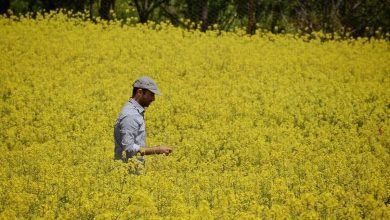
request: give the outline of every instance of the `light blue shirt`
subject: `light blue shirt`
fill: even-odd
[[[141,147],[145,147],[146,143],[146,133],[144,115],[145,110],[138,102],[132,99],[125,104],[120,113],[116,121],[114,128],[115,150],[115,160],[122,160],[127,161],[131,157],[137,154]],[[122,154],[124,150],[127,154],[124,158]]]

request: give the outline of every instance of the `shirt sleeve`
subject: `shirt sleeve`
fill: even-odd
[[[141,146],[135,144],[135,138],[138,133],[139,128],[140,126],[136,119],[136,117],[127,116],[121,120],[120,124],[121,130],[120,128],[120,133],[122,137],[121,145],[124,146],[125,151],[129,154],[130,157],[135,155],[139,151]]]

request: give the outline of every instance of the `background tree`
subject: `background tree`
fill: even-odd
[[[93,19],[93,8],[94,0],[89,0],[89,17],[92,21]]]
[[[83,11],[85,8],[86,0],[44,0],[40,1],[36,0],[29,0],[29,3],[30,1],[32,5],[37,4],[40,2],[42,3],[45,10],[48,11],[55,10],[61,8],[76,11]]]
[[[154,11],[155,10],[163,4],[165,4],[169,3],[170,0],[133,0],[131,5],[133,5],[136,7],[139,17],[139,21],[142,23],[146,23],[149,19],[149,17]]]
[[[114,11],[115,7],[115,0],[101,0],[100,2],[100,6],[99,13],[100,17],[105,20],[109,20],[110,18],[110,10],[113,9]]]
[[[197,0],[199,1],[193,0],[185,0],[185,10],[184,14],[185,18],[189,19],[196,23],[202,23],[201,27],[200,27],[202,31],[206,31],[209,26],[215,24],[220,24],[222,23],[220,18],[232,3],[232,1],[226,0]]]
[[[0,0],[0,15],[5,14],[10,7],[10,0]]]
[[[246,29],[247,34],[249,34],[253,35],[255,32],[256,28],[254,14],[255,9],[254,0],[248,0],[248,18],[247,31]]]
[[[332,34],[339,33],[344,36],[351,33],[354,37],[361,36],[372,37],[383,36],[390,31],[390,0],[102,0],[98,1],[90,0],[0,0],[0,13],[3,14],[9,9],[18,14],[29,12],[37,13],[43,10],[48,11],[55,10],[60,8],[77,12],[84,11],[87,7],[90,12],[89,16],[93,21],[93,16],[97,15],[104,19],[110,19],[110,10],[121,13],[120,19],[124,19],[128,16],[138,16],[140,23],[145,23],[151,20],[158,22],[169,19],[175,25],[191,28],[198,28],[204,31],[211,29],[230,30],[237,27],[246,28],[247,34],[255,34],[257,25],[262,29],[269,30],[274,33],[293,32],[299,31],[311,34],[314,30]],[[133,10],[137,13],[123,13],[129,9]],[[195,26],[182,21],[190,20]]]
[[[366,35],[371,36],[375,35],[375,30],[381,29],[382,31],[386,32],[390,31],[390,0],[351,0],[349,1],[342,1],[338,10],[339,19],[342,25],[347,29],[349,29],[354,36],[362,36]]]

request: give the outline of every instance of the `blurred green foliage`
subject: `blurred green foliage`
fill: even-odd
[[[311,33],[315,31],[322,31],[328,33],[337,33],[344,36],[365,37],[383,37],[390,31],[390,7],[389,0],[336,0],[332,1],[324,0],[319,1],[311,0],[185,0],[66,0],[0,0],[0,13],[24,14],[28,12],[36,13],[42,11],[48,11],[60,9],[89,13],[90,19],[100,17],[104,19],[116,19],[125,20],[129,18],[136,18],[143,23],[150,21],[156,22],[167,21],[177,26],[181,26],[189,29],[198,28],[204,31],[211,29],[218,29],[227,31],[239,28],[245,28],[248,24],[248,16],[252,15],[257,30],[270,31],[274,33]],[[249,4],[253,7],[253,11],[249,11]]]

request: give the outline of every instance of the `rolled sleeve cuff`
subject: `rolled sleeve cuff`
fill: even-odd
[[[136,144],[133,144],[133,148],[132,146],[133,150],[133,151],[138,152],[140,150],[141,146]]]
[[[141,147],[141,146],[137,144],[135,144],[131,145],[132,146],[126,148],[126,152],[128,157],[131,157],[137,154],[139,151]]]

